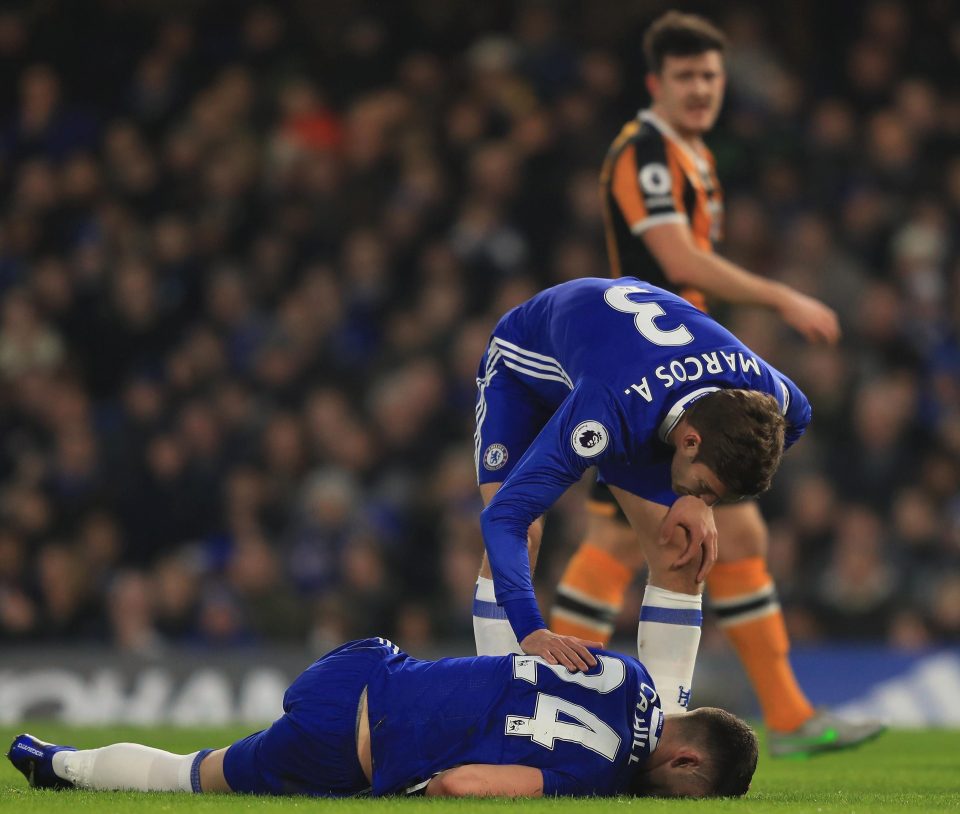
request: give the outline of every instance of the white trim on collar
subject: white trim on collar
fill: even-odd
[[[676,143],[679,149],[690,158],[701,173],[709,173],[711,168],[709,162],[695,151],[668,123],[650,109],[644,109],[639,112],[637,118],[642,121],[649,123],[663,135]]]
[[[660,440],[666,443],[670,433],[679,422],[687,408],[691,403],[711,392],[719,391],[720,387],[705,387],[696,390],[690,393],[675,403],[670,409],[659,426],[658,433]]]

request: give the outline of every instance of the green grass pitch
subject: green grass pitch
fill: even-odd
[[[322,801],[308,798],[267,798],[208,795],[36,791],[29,789],[21,775],[4,759],[0,767],[0,813],[5,814],[96,814],[118,812],[149,814],[163,812],[316,811],[340,814],[419,814],[424,811],[485,812],[531,810],[564,814],[597,814],[618,809],[638,812],[723,812],[805,814],[960,811],[960,731],[893,731],[858,750],[806,760],[772,760],[763,753],[751,792],[744,800],[682,801],[643,799],[497,801],[403,799]],[[249,733],[246,729],[98,728],[71,728],[57,723],[38,723],[0,730],[4,752],[15,734],[26,730],[43,739],[87,748],[120,741],[135,741],[181,753],[225,745]]]

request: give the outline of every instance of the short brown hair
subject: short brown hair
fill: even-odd
[[[744,721],[729,712],[713,707],[704,707],[689,712],[667,715],[667,723],[683,743],[698,750],[702,756],[701,771],[678,783],[651,784],[641,762],[630,781],[629,793],[635,796],[648,796],[666,793],[670,796],[701,797],[742,797],[749,789],[758,761],[758,742],[755,733]]]
[[[710,468],[729,491],[735,496],[756,496],[769,489],[772,479],[780,464],[784,447],[785,423],[777,399],[765,393],[739,389],[723,389],[699,398],[687,408],[684,417],[689,424],[701,434],[701,441],[696,460]]]
[[[688,727],[692,738],[699,742],[705,753],[705,773],[708,781],[703,795],[710,797],[728,797],[743,796],[749,789],[758,761],[758,743],[755,733],[743,720],[722,709],[711,707],[704,707],[678,717]]]
[[[661,73],[665,56],[693,56],[714,50],[724,52],[727,42],[726,37],[717,27],[701,16],[673,11],[669,11],[654,21],[645,34],[643,40],[643,48],[648,71],[652,73]]]

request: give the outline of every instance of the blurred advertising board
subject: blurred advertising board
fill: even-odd
[[[0,665],[0,724],[12,725],[28,719],[47,718],[79,725],[120,724],[155,725],[184,725],[263,724],[280,715],[282,694],[290,681],[316,657],[300,649],[248,649],[207,653],[201,650],[166,651],[161,657],[147,659],[122,656],[108,650],[28,649],[5,652]],[[826,705],[851,718],[878,717],[900,727],[960,727],[960,648],[910,654],[881,648],[833,647],[796,649],[792,658],[801,682],[814,704]],[[756,705],[739,664],[731,655],[708,652],[701,655],[695,678],[695,704],[722,706],[740,714],[756,717]],[[460,643],[440,651],[415,654],[432,659],[444,655],[469,655],[472,643]]]

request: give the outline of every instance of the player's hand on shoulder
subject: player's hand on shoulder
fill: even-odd
[[[702,558],[696,577],[696,582],[702,582],[716,561],[718,553],[718,536],[712,508],[699,497],[685,495],[678,498],[670,508],[661,525],[658,541],[660,545],[668,545],[678,528],[685,529],[685,548],[671,566],[671,570],[678,570],[687,566],[697,557]]]
[[[564,666],[570,672],[587,671],[598,663],[588,648],[600,648],[604,645],[599,642],[585,640],[572,636],[555,634],[545,627],[527,635],[520,644],[523,653],[542,657],[548,664]]]
[[[783,319],[809,341],[817,343],[836,344],[841,334],[838,316],[834,310],[820,301],[792,289],[788,289],[779,310]]]

